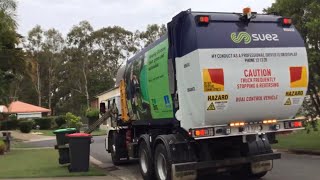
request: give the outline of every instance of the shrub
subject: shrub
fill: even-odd
[[[61,116],[57,116],[55,119],[55,123],[57,124],[58,128],[59,128],[66,124],[66,116],[62,115]]]
[[[8,119],[13,121],[17,120],[17,116],[15,114],[11,114],[8,118]]]
[[[6,146],[3,140],[0,140],[0,155],[3,155],[6,149]]]
[[[14,130],[18,128],[18,121],[17,119],[13,119],[11,120],[1,121],[0,124],[0,130]]]
[[[41,130],[47,130],[51,128],[53,121],[53,119],[49,117],[45,117],[41,118],[38,118],[34,119],[35,125],[34,123],[35,127],[37,125],[39,125]]]
[[[99,119],[99,115],[100,111],[97,109],[88,109],[86,112],[86,116],[88,119],[88,124],[90,125],[94,123],[95,121]]]
[[[81,119],[80,117],[73,114],[69,112],[67,112],[65,118],[66,116],[67,127],[71,128],[75,128],[79,130],[82,125]]]
[[[30,133],[34,124],[33,120],[23,120],[19,122],[19,127],[21,132],[24,133]]]

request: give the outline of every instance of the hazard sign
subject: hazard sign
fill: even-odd
[[[215,110],[216,109],[214,103],[215,102],[211,102],[211,103],[207,109],[208,111],[213,110]]]
[[[307,87],[308,85],[308,78],[307,67],[305,66],[300,66],[296,67],[291,67],[289,68],[290,74],[290,87],[293,88],[300,88]]]
[[[288,98],[285,103],[284,105],[292,105],[291,100],[292,99]]]
[[[203,83],[204,91],[207,92],[220,91],[224,91],[224,73],[223,69],[219,68],[221,69],[203,69]]]

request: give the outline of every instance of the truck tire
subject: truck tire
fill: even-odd
[[[253,174],[250,169],[250,165],[245,165],[244,167],[239,170],[235,172],[232,172],[232,176],[236,179],[240,180],[247,179],[254,180],[259,179],[266,175],[268,172],[269,171],[259,173],[257,174]]]
[[[116,165],[116,166],[121,164],[120,157],[118,153],[117,152],[117,148],[116,144],[117,140],[117,133],[113,133],[112,137],[111,146],[111,156],[113,164]]]
[[[246,154],[249,156],[252,155],[256,155],[269,153],[273,152],[270,144],[268,140],[267,136],[264,136],[262,137],[256,141],[250,142],[248,142],[246,150],[247,150]],[[232,173],[233,176],[238,179],[259,179],[267,174],[268,171],[262,172],[257,174],[253,174],[251,170],[250,164],[245,164],[244,166],[239,169],[241,170]]]
[[[144,180],[154,180],[154,168],[152,160],[152,156],[151,147],[148,147],[147,143],[145,141],[141,141],[141,142],[139,145],[139,168],[142,176]]]
[[[158,180],[170,180],[172,179],[171,174],[171,168],[172,162],[169,158],[168,153],[164,145],[165,144],[159,143],[156,147],[154,159],[155,171],[157,173],[155,173]]]
[[[123,164],[129,160],[128,151],[127,151],[125,135],[124,136],[125,131],[119,131],[121,132],[113,131],[111,139],[110,148],[112,161],[114,165],[119,165]],[[125,160],[120,160],[123,158],[125,158]]]
[[[251,178],[255,179],[259,179],[266,175],[268,172],[266,172],[268,171],[257,174],[253,174],[252,173]]]

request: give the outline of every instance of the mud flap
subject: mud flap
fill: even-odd
[[[269,171],[273,168],[273,161],[271,160],[266,160],[268,161],[263,161],[255,162],[251,163],[251,171],[253,174],[257,174]]]
[[[172,164],[172,180],[195,180],[197,177],[197,170],[191,170],[181,171],[177,172],[176,169],[175,164]]]

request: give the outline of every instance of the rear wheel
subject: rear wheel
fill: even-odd
[[[171,162],[168,157],[168,153],[164,145],[162,144],[158,144],[155,151],[155,155],[154,160],[156,176],[158,180],[171,180]]]
[[[124,163],[128,161],[129,159],[128,153],[126,147],[125,136],[122,134],[126,132],[116,132],[114,131],[112,136],[111,139],[111,144],[110,148],[112,161],[114,165],[119,165]],[[125,160],[121,160],[121,159],[125,159]]]
[[[142,175],[144,180],[154,180],[154,168],[152,160],[151,150],[150,148],[145,141],[142,141],[139,146],[139,166],[141,174]]]
[[[115,137],[117,136],[115,132],[112,137],[111,149],[110,152],[111,150],[111,155],[112,161],[114,165],[120,165],[121,161],[120,160],[119,152],[118,154],[117,151],[116,143],[115,143],[117,138]]]
[[[259,179],[266,175],[268,171],[263,172],[256,174],[252,173],[251,168],[250,170],[250,165],[245,165],[245,166],[234,172],[232,172],[232,175],[234,178],[239,180],[248,179],[252,180]]]
[[[268,173],[266,172],[268,171],[256,174],[252,174],[251,177],[251,178],[255,179],[259,179],[263,177]]]

